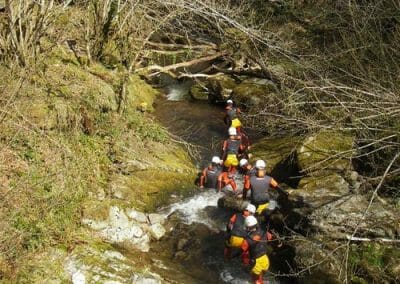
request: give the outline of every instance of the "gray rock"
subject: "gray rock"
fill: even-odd
[[[158,279],[148,276],[141,276],[143,275],[134,274],[132,277],[132,284],[160,284],[162,283],[160,279]],[[157,278],[159,278],[158,276]]]
[[[146,234],[140,238],[136,238],[132,239],[130,243],[137,249],[143,252],[149,252],[150,250],[150,239],[148,235]]]
[[[128,216],[128,217],[137,222],[141,223],[145,223],[147,222],[147,218],[145,214],[141,212],[137,211],[134,209],[127,209],[126,212]]]
[[[152,213],[148,215],[148,218],[151,224],[155,224],[157,223],[164,224],[165,220],[165,217],[163,215],[154,213]]]
[[[109,220],[110,224],[112,227],[121,228],[127,228],[131,226],[131,223],[126,215],[123,210],[116,206],[111,206],[109,210]]]
[[[150,231],[151,236],[156,240],[159,240],[165,235],[166,231],[164,227],[159,223],[157,223],[152,225],[151,225],[149,229]]]
[[[104,221],[97,221],[90,219],[85,218],[80,221],[85,225],[86,225],[92,229],[95,230],[100,230],[105,229],[108,225],[108,223]]]
[[[124,199],[124,195],[123,195],[122,191],[118,190],[114,190],[112,194],[112,197],[118,199]]]
[[[358,227],[358,234],[361,236],[368,236],[374,238],[393,238],[396,234],[397,229],[400,228],[400,216],[396,209],[388,205],[377,202],[372,203],[368,213],[364,216],[367,206],[368,208],[369,200],[365,195],[354,195],[344,197],[321,207],[311,213],[309,217],[313,224],[317,227],[319,231],[327,235],[333,235],[339,238],[345,238],[347,234],[353,232],[354,228]]]

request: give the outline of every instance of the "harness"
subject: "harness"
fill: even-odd
[[[217,188],[218,178],[218,177],[222,171],[223,170],[219,167],[218,166],[214,167],[209,167],[207,170],[207,177],[205,186],[208,188]]]
[[[241,213],[237,213],[236,216],[236,220],[231,231],[231,235],[233,236],[244,237],[242,238],[246,237],[247,233],[245,227],[245,218]]]
[[[262,240],[262,236],[261,232],[257,230],[257,231],[249,233],[246,238],[246,240],[249,246],[249,254],[251,259],[256,259],[264,255],[266,255],[266,242]]]
[[[234,107],[230,108],[232,109],[227,109],[227,112],[226,112],[230,120],[234,120],[234,119],[238,118],[237,111],[238,110]]]
[[[239,139],[233,139],[229,138],[227,141],[227,146],[226,148],[227,154],[233,154],[237,155],[239,153],[239,149],[241,144],[241,140]]]
[[[268,202],[270,198],[269,194],[270,184],[272,178],[268,176],[263,176],[265,177],[260,178],[255,175],[251,175],[250,177],[251,197],[251,203],[255,204],[257,206],[264,203]]]

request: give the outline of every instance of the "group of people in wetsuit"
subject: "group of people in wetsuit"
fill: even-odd
[[[240,120],[239,119],[240,109],[234,106],[232,100],[228,100],[226,105],[224,121],[229,126],[228,133],[228,137],[223,143],[221,156],[213,156],[210,165],[203,170],[200,177],[200,188],[212,188],[218,191],[229,189],[233,191],[237,196],[249,201],[245,209],[242,212],[234,213],[228,222],[224,253],[226,259],[241,256],[244,265],[250,268],[250,272],[255,284],[259,284],[263,283],[263,274],[269,269],[269,259],[267,255],[267,242],[271,241],[274,237],[269,230],[269,218],[278,206],[276,200],[278,193],[286,193],[281,189],[276,181],[266,173],[266,164],[264,160],[257,160],[253,167],[249,162],[249,152],[251,148],[249,139],[242,129]],[[243,177],[243,190],[238,189],[234,178]]]

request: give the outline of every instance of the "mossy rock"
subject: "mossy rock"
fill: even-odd
[[[306,205],[306,207],[317,208],[332,201],[336,200],[346,194],[350,192],[349,184],[339,174],[333,173],[322,176],[314,177],[305,177],[300,180],[298,187],[298,189],[294,191],[290,194],[290,198],[295,201],[300,201]]]
[[[137,172],[131,177],[127,181],[126,187],[122,188],[122,191],[128,191],[122,193],[127,196],[130,206],[147,212],[151,212],[160,207],[167,204],[171,194],[188,194],[194,187],[195,174],[181,173],[169,171],[157,170],[149,170]]]
[[[171,51],[163,53],[152,51],[146,53],[146,57],[147,57],[150,65],[154,64],[162,66],[166,66],[188,61],[196,57],[196,54],[200,55],[199,53],[189,49],[185,49],[183,50]]]
[[[58,96],[73,100],[78,104],[85,105],[87,109],[104,112],[113,111],[117,111],[117,98],[112,85],[103,80],[99,77],[88,72],[80,67],[73,64],[64,64],[60,63],[52,64],[51,63],[45,75],[49,78],[42,84],[46,84],[46,87]]]
[[[354,283],[397,283],[400,279],[400,265],[398,260],[400,259],[400,250],[397,246],[384,245],[377,243],[370,243],[368,244],[352,245],[351,248],[349,258],[349,263],[356,268],[360,272],[353,275],[357,278],[363,280],[359,282]]]
[[[254,162],[259,159],[265,160],[267,165],[267,171],[271,172],[276,165],[280,162],[288,157],[295,151],[297,146],[301,141],[301,137],[286,137],[282,138],[264,138],[259,141],[253,145],[251,150],[252,156],[251,161]]]
[[[144,81],[140,79],[138,75],[132,75],[129,79],[126,89],[126,106],[129,112],[130,111],[138,109],[142,110],[142,105],[145,104],[146,106],[146,110],[150,111],[154,111],[153,105],[154,101],[159,94],[159,92],[151,86]]]
[[[32,253],[25,256],[23,263],[20,263],[19,269],[16,276],[17,283],[66,283],[70,281],[70,277],[67,273],[64,268],[64,262],[67,256],[67,251],[62,248],[51,248],[44,251]]]
[[[264,80],[245,80],[235,87],[233,91],[233,96],[236,102],[240,105],[245,106],[251,109],[255,110],[259,107],[263,106],[267,106],[270,104],[276,104],[276,100],[275,100],[277,89],[274,84]]]
[[[208,100],[208,94],[209,96],[207,89],[201,85],[199,84],[194,84],[190,89],[190,93],[191,97],[197,100]]]
[[[37,127],[44,130],[49,130],[54,129],[57,125],[57,114],[50,109],[48,104],[44,100],[37,99],[27,102],[23,110],[24,115],[26,116],[29,122],[33,124]]]
[[[344,172],[352,169],[351,159],[354,152],[353,147],[354,137],[348,134],[337,131],[322,131],[306,138],[303,142],[297,149],[297,154],[299,165],[303,171],[316,174],[321,171],[332,171]]]
[[[234,79],[231,77],[227,75],[219,75],[217,76],[209,79],[206,85],[207,89],[209,90],[210,100],[213,101],[224,101],[230,97],[231,96],[234,89],[237,85]]]
[[[108,41],[107,41],[103,49],[100,59],[102,63],[108,67],[116,67],[121,61],[121,56],[117,47],[115,41],[110,40]]]

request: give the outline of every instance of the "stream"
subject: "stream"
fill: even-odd
[[[218,208],[217,201],[224,193],[217,193],[213,190],[201,190],[196,188],[192,196],[179,199],[174,203],[162,208],[158,212],[168,217],[166,227],[168,232],[161,242],[154,243],[152,247],[153,255],[157,255],[157,260],[153,260],[155,270],[168,281],[179,283],[252,283],[249,272],[242,266],[240,258],[225,261],[223,254],[225,225],[234,211]],[[206,166],[213,155],[219,155],[222,141],[226,138],[227,129],[223,122],[223,106],[209,105],[207,102],[191,100],[187,94],[191,82],[184,82],[180,84],[169,84],[166,90],[166,97],[158,100],[155,113],[157,118],[170,132],[199,147],[200,159],[195,163],[199,171]],[[264,283],[296,283],[291,279],[273,277],[273,272],[285,270],[294,255],[292,248],[282,248],[281,252],[274,252],[270,255],[271,265],[270,271],[264,276]],[[237,180],[238,188],[242,188],[241,179]]]

